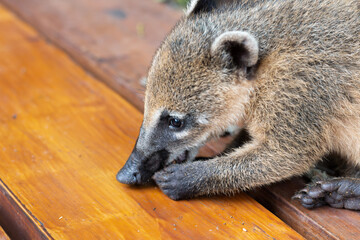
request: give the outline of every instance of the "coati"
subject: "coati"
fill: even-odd
[[[153,180],[167,196],[175,200],[191,198],[204,195],[230,194],[279,181],[308,172],[313,167],[327,154],[335,153],[343,157],[342,163],[347,166],[347,176],[328,177],[319,182],[314,182],[296,195],[305,207],[313,207],[324,204],[340,208],[360,210],[360,181],[359,177],[360,153],[360,0],[274,0],[240,1],[219,6],[216,0],[191,0],[184,17],[179,21],[156,52],[147,77],[144,118],[135,147],[127,162],[117,175],[118,181],[128,184],[143,184]],[[240,122],[244,122],[244,126],[251,139],[242,146],[233,148],[230,152],[202,161],[196,159],[198,149],[210,139],[221,135]]]

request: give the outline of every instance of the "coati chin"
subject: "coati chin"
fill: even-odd
[[[214,0],[191,0],[183,16],[166,38],[155,54],[147,77],[144,118],[135,147],[124,167],[117,174],[118,181],[127,184],[143,184],[153,180],[167,196],[175,200],[192,198],[205,195],[230,194],[279,181],[308,172],[327,154],[334,153],[341,155],[346,174],[326,177],[296,194],[304,206],[310,208],[325,204],[335,207],[360,210],[360,13],[360,0],[272,0],[239,1],[235,3],[221,4]],[[211,139],[219,136],[229,129],[236,133],[233,127],[240,122],[244,122],[244,128],[252,139],[240,147],[235,147],[226,153],[203,161],[196,159],[198,149]]]

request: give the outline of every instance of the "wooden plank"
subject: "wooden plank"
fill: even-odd
[[[0,225],[4,227],[9,235],[14,239],[48,239],[48,235],[45,229],[41,227],[41,223],[21,204],[17,198],[4,183],[1,179],[0,181]]]
[[[116,172],[125,162],[133,147],[142,118],[141,114],[127,102],[76,65],[66,54],[44,40],[31,28],[20,21],[5,9],[0,7],[0,31],[7,33],[0,35],[0,113],[0,160],[0,175],[4,185],[1,194],[21,209],[9,215],[0,215],[0,220],[14,226],[17,215],[27,215],[19,220],[22,225],[37,227],[36,236],[21,239],[171,239],[220,239],[227,238],[250,239],[302,239],[302,237],[246,194],[241,194],[231,198],[217,198],[175,202],[169,199],[156,187],[148,187],[134,188],[118,183],[115,178]]]
[[[10,240],[10,239],[5,232],[1,226],[0,227],[0,240]]]
[[[5,3],[20,16],[33,25],[47,37],[64,49],[75,59],[127,99],[139,109],[142,109],[141,94],[143,88],[139,84],[139,79],[146,74],[146,70],[154,51],[167,32],[180,16],[180,12],[156,3],[152,0],[135,1],[127,0],[105,0],[101,1],[91,0],[65,1],[50,0],[46,1],[36,0],[0,0]],[[285,188],[283,184],[274,185],[271,190],[265,189],[261,193],[262,198],[256,198],[291,226],[307,236],[317,236],[317,231],[324,232],[319,234],[325,238],[336,239],[346,231],[350,232],[358,232],[358,228],[353,228],[345,222],[359,222],[352,212],[346,211],[335,211],[338,215],[334,214],[334,221],[326,221],[328,212],[334,211],[326,206],[320,210],[307,211],[285,196],[291,196],[300,186],[298,181],[292,181]],[[223,149],[223,144],[215,143],[201,153],[204,155],[210,155]],[[139,34],[141,23],[145,25],[145,35]],[[281,211],[286,208],[289,212]],[[282,199],[281,203],[275,199]],[[138,25],[138,32],[135,30]]]
[[[25,19],[48,38],[64,49],[75,59],[132,103],[139,109],[143,109],[143,92],[144,88],[139,81],[145,76],[153,55],[164,36],[181,16],[181,12],[170,8],[153,0],[134,1],[130,0],[107,0],[103,1],[91,0],[64,1],[52,0],[47,1],[37,0],[23,1],[19,0],[4,0],[3,2]]]
[[[292,201],[293,192],[288,189],[302,189],[305,185],[303,179],[299,178],[294,178],[294,179],[277,184],[272,185],[263,189],[251,192],[250,195],[252,196],[269,210],[291,226],[307,239],[312,239],[317,240],[322,239],[326,240],[333,239],[341,239],[345,240],[352,239],[359,239],[360,233],[360,212],[356,211],[352,211],[327,207],[322,207],[311,210],[305,208],[297,201]]]

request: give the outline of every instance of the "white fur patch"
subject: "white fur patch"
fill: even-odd
[[[211,53],[212,55],[216,55],[219,49],[221,49],[224,43],[231,41],[232,42],[237,42],[240,44],[244,45],[245,47],[249,52],[249,57],[247,65],[249,67],[255,65],[258,60],[258,55],[259,49],[257,40],[250,34],[246,32],[240,31],[230,31],[222,34],[216,38],[212,44],[211,49]]]
[[[185,11],[185,15],[188,16],[192,13],[200,0],[191,0],[188,4],[186,9]]]
[[[172,117],[175,117],[181,119],[182,119],[187,115],[185,113],[175,112],[177,111],[173,111],[168,114]]]
[[[203,115],[201,115],[197,120],[197,121],[199,124],[203,124],[204,125],[209,123],[207,116]]]
[[[177,139],[181,139],[185,137],[190,134],[190,131],[179,131],[181,132],[176,132],[175,135]]]
[[[155,110],[153,114],[150,116],[147,115],[149,114],[145,114],[144,117],[144,122],[146,126],[146,129],[154,129],[157,124],[160,118],[161,113],[163,112],[164,108],[160,108],[156,110]],[[150,120],[149,118],[150,117]]]
[[[240,129],[240,127],[236,125],[229,125],[231,126],[227,127],[226,131],[231,135],[233,136],[234,135],[238,133]]]

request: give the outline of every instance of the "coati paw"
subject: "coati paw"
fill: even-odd
[[[193,163],[189,163],[187,164],[174,164],[154,174],[153,178],[158,186],[162,191],[164,193],[170,198],[174,200],[188,199],[193,197],[197,194],[195,183],[196,185],[196,174],[197,164]]]
[[[326,181],[321,181],[307,185],[307,187],[299,191],[293,198],[295,199],[299,199],[302,205],[307,208],[313,208],[324,205],[329,205],[335,208],[343,208],[353,210],[360,210],[360,179],[352,178],[334,178]]]

